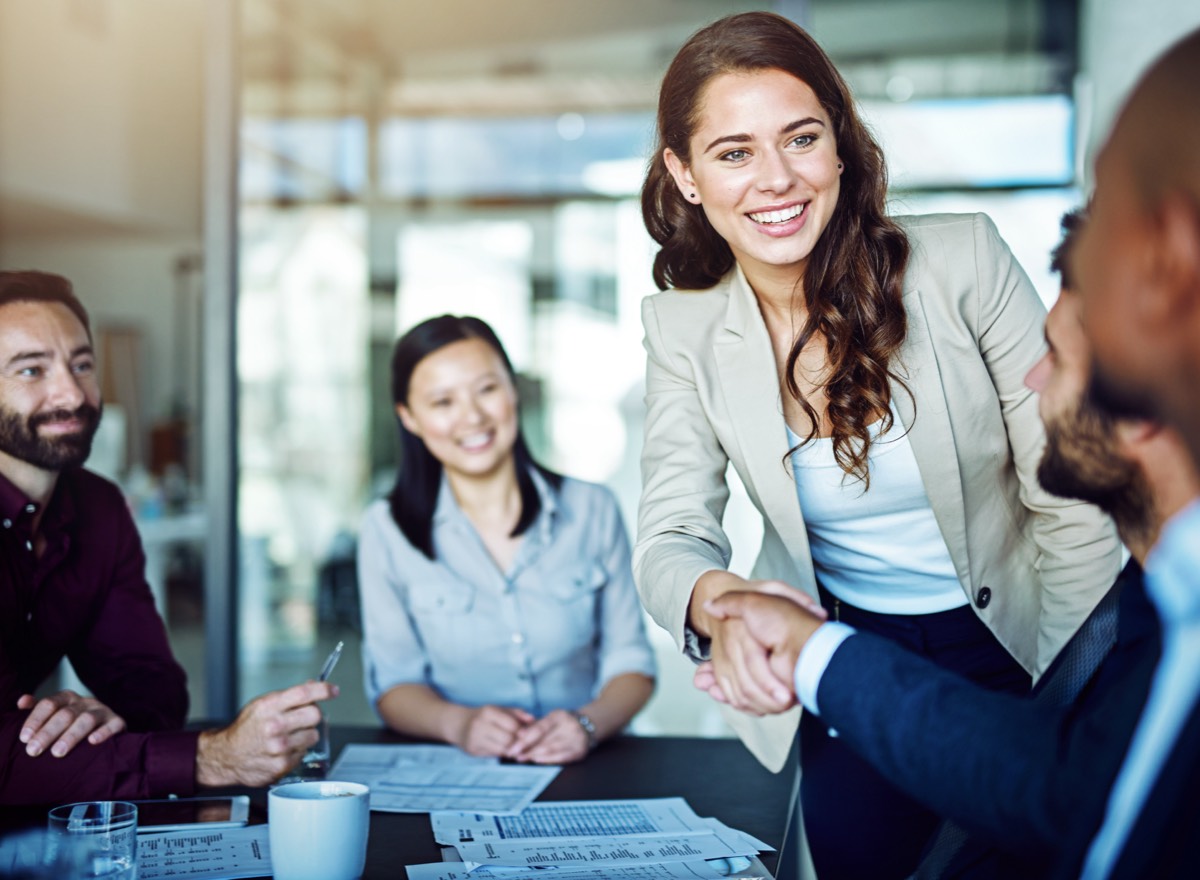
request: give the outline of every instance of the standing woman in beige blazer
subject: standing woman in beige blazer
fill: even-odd
[[[767,663],[738,620],[714,620],[703,602],[728,590],[783,590],[820,600],[831,615],[892,638],[982,684],[1019,693],[1046,666],[1115,578],[1120,560],[1116,533],[1093,507],[1052,499],[1037,486],[1036,471],[1044,440],[1035,400],[1022,378],[1041,354],[1044,309],[1026,276],[985,215],[888,218],[884,212],[887,179],[882,153],[859,117],[848,87],[821,48],[797,25],[772,13],[746,13],[721,20],[695,34],[678,53],[663,80],[658,111],[659,143],[641,194],[646,227],[661,246],[653,270],[660,292],[642,308],[648,354],[643,486],[633,570],[645,606],[694,660],[707,660],[730,705],[767,718],[729,713],[730,722],[762,762],[778,771],[795,737],[798,713],[736,671]],[[801,798],[810,847],[820,877],[904,877],[913,869],[937,818],[899,793],[825,731],[819,719],[806,716],[801,725]],[[730,545],[721,527],[731,463],[763,517],[764,539],[750,581],[729,572]]]

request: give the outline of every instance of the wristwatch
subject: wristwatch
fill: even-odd
[[[570,713],[582,727],[587,736],[588,747],[589,751],[595,748],[596,744],[596,729],[594,724],[590,718],[585,714],[581,712],[572,710]]]

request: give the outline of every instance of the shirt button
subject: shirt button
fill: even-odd
[[[30,513],[35,513],[37,509],[36,504],[30,503],[25,508],[25,512]]]
[[[25,542],[25,546],[28,551],[32,551],[33,549],[32,541],[28,540]]]
[[[7,529],[11,528],[12,524],[12,520],[8,518],[5,518],[2,523],[3,527]]]
[[[27,623],[31,621],[33,616],[32,612],[27,612],[26,619]]]
[[[990,603],[992,592],[989,587],[984,586],[979,591],[976,598],[976,604],[978,608],[985,609]]]

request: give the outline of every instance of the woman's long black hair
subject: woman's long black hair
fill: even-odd
[[[398,419],[401,450],[396,482],[389,496],[391,515],[405,538],[431,560],[437,558],[431,533],[442,475],[442,465],[429,451],[422,440],[410,431]],[[391,362],[392,396],[394,405],[408,405],[409,385],[416,366],[426,357],[449,344],[467,339],[479,339],[486,343],[498,354],[515,386],[515,372],[500,341],[490,326],[478,318],[467,316],[441,315],[416,325],[397,340]],[[561,486],[563,477],[536,462],[529,451],[520,426],[518,413],[517,433],[513,448],[516,476],[521,499],[521,512],[512,533],[513,537],[523,534],[537,518],[542,503],[530,472],[535,469],[555,491]]]

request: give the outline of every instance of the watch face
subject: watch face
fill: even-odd
[[[571,713],[576,719],[587,735],[589,748],[595,745],[596,732],[594,724],[588,716],[577,711]]]

